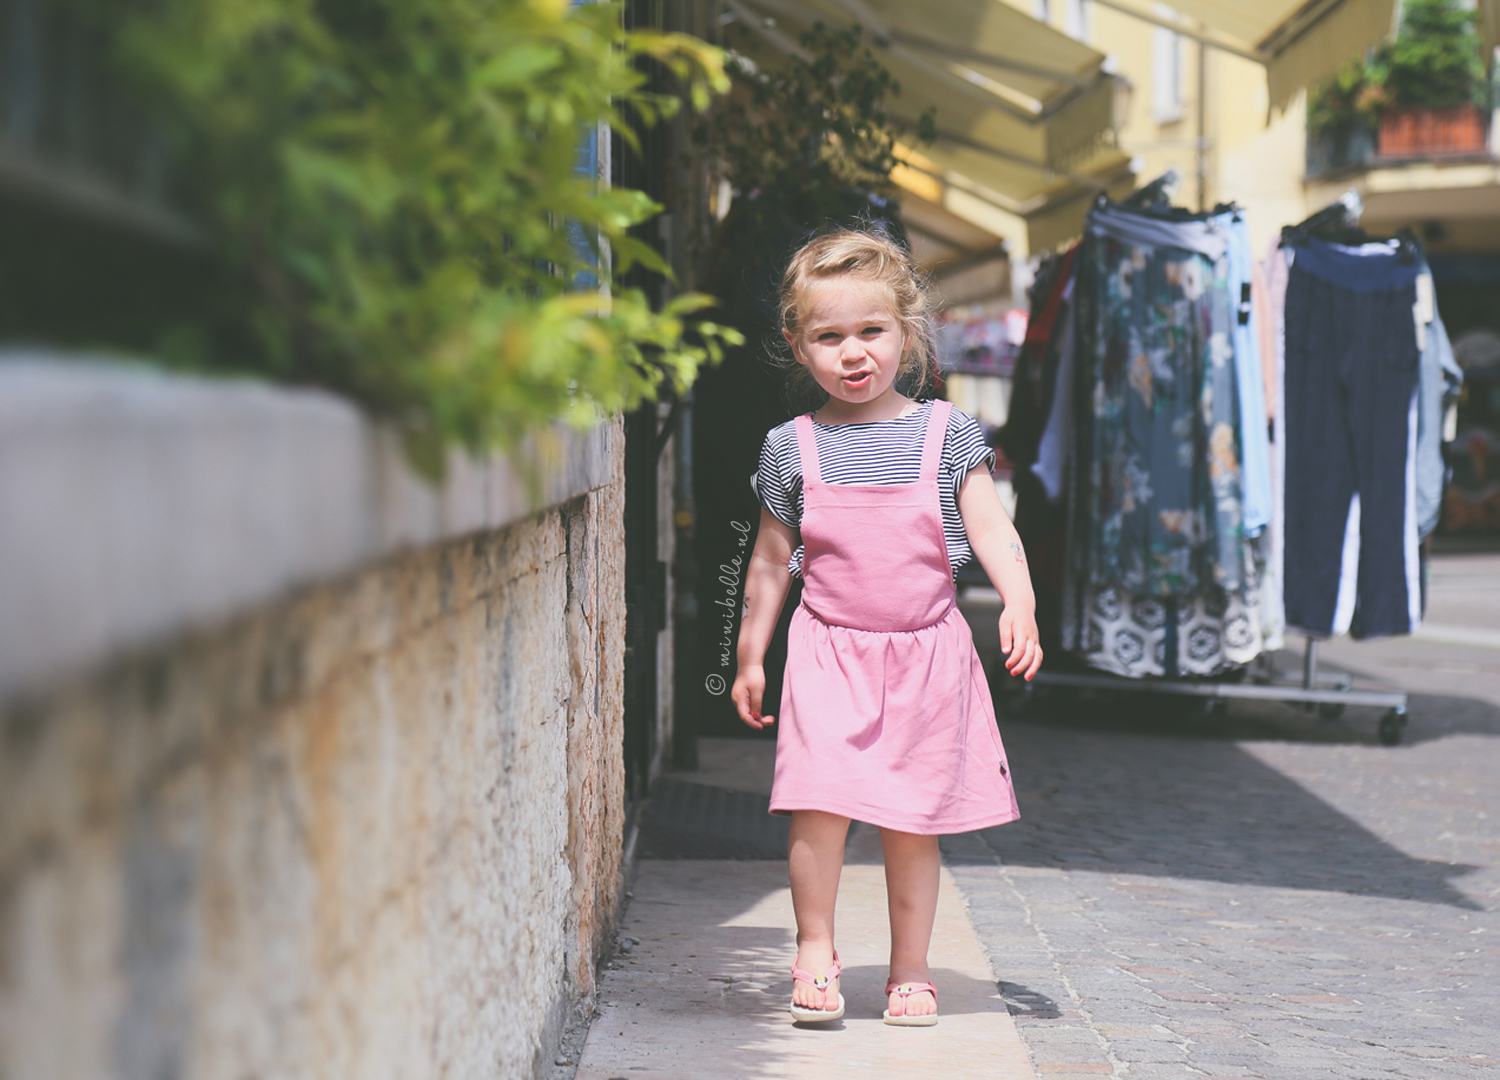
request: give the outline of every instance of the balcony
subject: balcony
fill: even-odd
[[[1307,179],[1311,180],[1333,179],[1340,174],[1417,163],[1487,163],[1496,159],[1490,144],[1491,114],[1471,104],[1438,109],[1416,108],[1385,111],[1378,124],[1354,123],[1307,134]]]

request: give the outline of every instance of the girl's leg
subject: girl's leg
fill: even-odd
[[[789,850],[790,884],[797,927],[797,966],[817,977],[821,976],[833,963],[835,906],[849,819],[824,811],[792,811]],[[838,979],[830,980],[826,995],[802,981],[793,982],[793,1002],[800,1007],[838,1009]]]
[[[927,958],[935,917],[939,884],[940,862],[938,837],[910,834],[882,828],[880,832],[885,862],[892,944],[889,981],[901,983],[931,981]],[[893,1015],[931,1015],[937,1011],[932,993],[923,992],[904,998],[891,993],[887,1009]]]

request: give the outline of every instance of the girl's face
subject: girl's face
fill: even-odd
[[[796,335],[783,331],[799,363],[807,367],[817,383],[835,401],[859,407],[879,405],[895,394],[894,384],[907,343],[900,323],[890,309],[888,295],[879,285],[849,278],[829,278],[808,283],[801,329]]]

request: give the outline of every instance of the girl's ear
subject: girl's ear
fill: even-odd
[[[798,363],[806,366],[806,362],[801,356],[797,344],[796,337],[785,328],[780,331],[792,350],[794,358]]]

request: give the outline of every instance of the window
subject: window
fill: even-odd
[[[1049,21],[1050,13],[1050,7],[1049,0],[1033,0],[1033,17],[1039,21],[1045,23]]]
[[[1184,113],[1183,89],[1184,77],[1184,39],[1181,35],[1161,26],[1153,29],[1152,103],[1154,119],[1159,124],[1169,123],[1181,120]],[[1166,18],[1177,19],[1177,13],[1168,7],[1156,4],[1155,13]]]
[[[1065,0],[1065,32],[1076,40],[1087,41],[1092,37],[1092,5],[1090,0]]]

